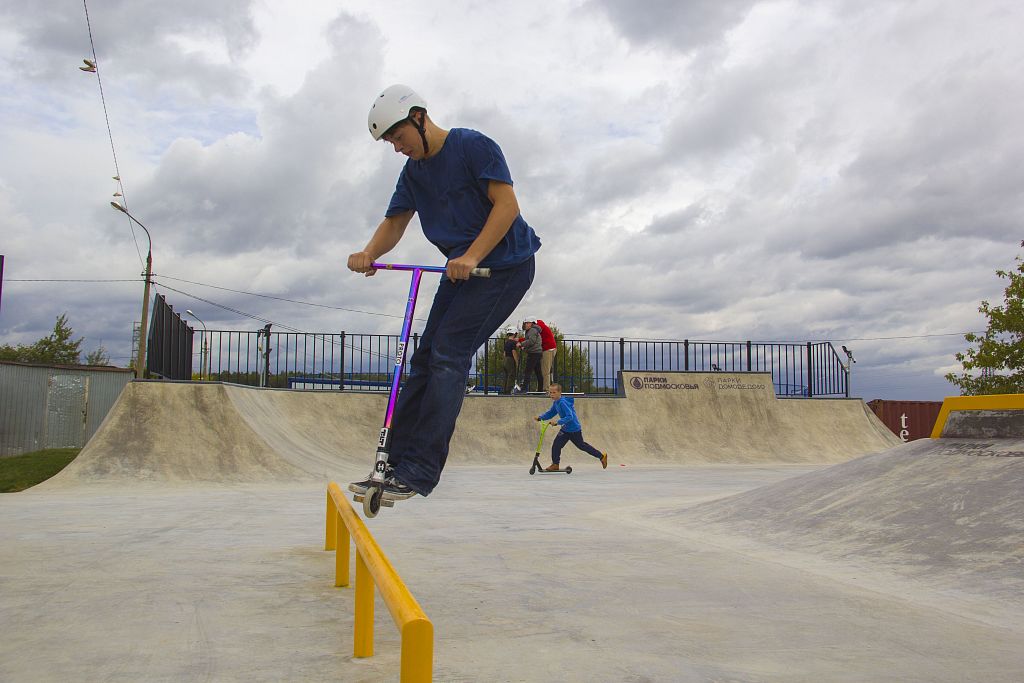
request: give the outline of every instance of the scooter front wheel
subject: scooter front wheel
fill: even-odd
[[[374,518],[378,513],[381,506],[383,490],[382,486],[378,485],[372,485],[367,488],[363,498],[363,507],[364,515],[368,518]]]

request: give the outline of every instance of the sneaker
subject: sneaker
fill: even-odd
[[[552,463],[551,465],[547,467],[544,471],[552,472],[556,472],[559,471],[559,464],[555,463]]]
[[[360,495],[364,495],[372,483],[372,479],[368,478],[358,482],[351,482],[348,486],[348,490],[353,493]]]
[[[601,460],[601,464],[603,469],[607,469],[608,463],[608,454],[606,453],[602,453]]]
[[[374,482],[371,476],[366,479],[358,482],[349,483],[348,490],[356,494],[363,495],[370,486]],[[385,481],[392,476],[393,468],[388,466],[385,471]]]
[[[387,479],[384,487],[382,497],[386,500],[404,500],[415,496],[416,492],[393,476]]]

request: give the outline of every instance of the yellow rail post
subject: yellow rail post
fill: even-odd
[[[433,624],[424,617],[407,623],[401,632],[401,683],[428,683],[432,681],[433,642]]]
[[[432,679],[433,653],[433,625],[395,571],[359,516],[355,512],[336,483],[332,482],[328,485],[327,536],[325,546],[333,545],[336,555],[336,586],[348,585],[350,544],[354,542],[356,549],[354,644],[354,657],[368,657],[373,655],[373,640],[375,589],[379,591],[401,636],[401,666],[400,679],[402,683],[429,683]]]
[[[335,587],[345,587],[349,585],[350,573],[350,534],[346,526],[342,522],[340,514],[335,514],[336,527],[335,560]]]
[[[330,490],[328,490],[327,495],[326,526],[325,541],[325,551],[335,550],[336,534],[336,530],[339,520],[339,513]]]
[[[354,641],[354,657],[373,657],[374,621],[374,607],[375,593],[373,579],[361,552],[357,552],[356,563],[355,606]]]

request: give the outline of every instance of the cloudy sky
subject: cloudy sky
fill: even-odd
[[[410,84],[425,97],[437,124],[481,129],[503,146],[524,216],[543,239],[534,286],[519,310],[554,322],[568,337],[715,340],[831,340],[856,352],[853,392],[861,397],[932,400],[956,392],[941,376],[955,368],[963,332],[984,330],[980,301],[1000,301],[1004,283],[994,271],[1012,267],[1024,234],[1024,92],[1022,88],[1024,5],[1014,0],[841,1],[669,0],[525,0],[513,3],[266,0],[92,0],[70,0],[0,1],[0,251],[6,258],[0,317],[0,343],[30,343],[47,334],[64,311],[88,353],[101,343],[119,365],[128,362],[132,323],[140,316],[145,236],[111,208],[116,160],[128,209],[151,231],[158,288],[179,311],[192,308],[211,329],[255,329],[263,324],[210,302],[299,330],[397,333],[407,285],[405,276],[362,278],[343,268],[348,254],[362,248],[382,216],[404,159],[366,133],[366,113],[377,92],[395,82]],[[390,258],[398,262],[442,263],[441,256],[412,229]],[[77,68],[91,53],[90,24],[114,145],[112,149],[96,76]],[[237,289],[316,305],[297,304],[227,291]],[[64,279],[126,282],[28,282]]]

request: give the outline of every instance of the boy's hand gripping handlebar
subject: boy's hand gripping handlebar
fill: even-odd
[[[447,270],[447,266],[427,266],[373,262],[371,265],[374,269],[381,270],[395,270],[406,271],[419,270],[425,272],[445,273]],[[470,275],[474,277],[490,277],[491,273],[491,268],[475,268],[471,271]]]

